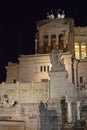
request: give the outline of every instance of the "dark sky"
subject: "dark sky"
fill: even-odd
[[[33,1],[28,0],[27,2],[20,0],[22,1],[17,0],[17,2],[13,1],[13,0],[8,2],[8,0],[0,4],[0,68],[2,68],[7,65],[8,61],[11,61],[16,62],[20,52],[22,53],[20,54],[30,54],[34,53],[34,38],[36,30],[36,23],[38,20],[46,18],[47,14],[48,11],[49,13],[52,9],[54,13],[60,8],[66,11],[65,12],[66,17],[73,17],[75,20],[75,25],[80,26],[87,26],[87,5],[85,1],[72,0],[66,1],[68,0],[46,0],[42,1],[42,0],[40,2],[37,0],[31,0]],[[1,80],[3,80],[2,78]]]

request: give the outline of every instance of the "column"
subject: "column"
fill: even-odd
[[[57,37],[59,37],[56,33],[56,44],[58,47],[59,43],[59,38]]]
[[[81,42],[79,42],[79,59],[83,58],[82,57],[81,48]]]
[[[69,123],[72,122],[72,112],[71,101],[67,101],[67,120]]]
[[[39,38],[39,42],[38,40],[39,44],[38,49],[38,53],[44,53],[44,49],[43,38],[43,34],[40,34]]]
[[[87,41],[85,42],[86,44],[86,58],[87,56]]]
[[[48,46],[51,46],[51,35],[49,35],[48,38]]]
[[[80,101],[77,101],[77,120],[80,120]]]
[[[51,51],[51,35],[49,33],[48,38],[48,40],[49,52]]]
[[[37,53],[37,49],[38,41],[36,37],[35,42],[35,53]]]

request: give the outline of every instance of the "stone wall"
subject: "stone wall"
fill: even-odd
[[[18,81],[19,68],[19,64],[10,62],[9,62],[7,67],[6,65],[7,72],[6,76],[7,75],[6,79],[6,83],[13,83],[17,81]]]
[[[9,103],[11,103],[15,101],[19,102],[20,103],[37,103],[41,101],[47,102],[46,101],[48,100],[49,96],[48,89],[49,91],[49,84],[48,82],[44,82],[38,83],[40,82],[34,83],[36,82],[28,83],[22,83],[16,82],[18,83],[6,84],[4,83],[0,84],[0,94],[2,99],[3,95],[7,95],[8,97]]]
[[[75,35],[82,35],[80,36],[85,35],[83,36],[87,35],[87,26],[83,27],[74,27],[74,31]]]
[[[9,121],[9,125],[8,128],[9,128],[11,124],[10,122],[14,121],[16,120],[17,122],[22,121],[26,122],[25,123],[26,130],[39,130],[39,129],[44,126],[42,125],[44,123],[43,117],[39,115],[42,115],[43,112],[45,117],[47,112],[48,112],[47,108],[46,107],[46,103],[49,97],[49,84],[48,82],[44,82],[38,83],[40,82],[34,83],[36,82],[26,83],[21,83],[17,82],[17,83],[8,84],[4,83],[0,84],[0,121],[6,121],[7,123],[6,125],[8,125],[8,122],[7,121]],[[0,129],[4,130],[3,129],[3,125],[2,127],[0,122],[0,125]],[[19,130],[21,129],[21,125],[18,129]],[[12,127],[12,130],[14,129],[13,125]],[[46,128],[48,126],[48,122],[47,124]],[[51,117],[52,119],[52,115],[50,115]],[[39,110],[43,109],[42,110],[42,111]],[[46,109],[44,109],[45,107]],[[39,123],[43,123],[41,124]]]
[[[25,122],[21,121],[22,122],[12,121],[0,121],[0,130],[25,130]]]

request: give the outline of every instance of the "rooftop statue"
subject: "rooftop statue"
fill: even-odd
[[[47,18],[51,20],[55,19],[57,17],[59,19],[64,19],[65,17],[65,11],[61,9],[60,8],[57,12],[56,10],[56,17],[52,10],[51,10],[50,14],[48,11],[47,14]]]
[[[50,15],[48,11],[47,14],[47,18],[51,20],[53,20],[55,18],[55,14],[54,16],[52,9]]]
[[[61,50],[59,50],[55,49],[57,50],[52,50],[52,52],[50,54],[50,59],[52,66],[51,70],[55,71],[60,70],[65,70],[64,59],[60,58],[62,57],[63,51]]]
[[[59,8],[58,13],[57,15],[58,19],[62,19],[65,18],[65,11],[60,9]]]

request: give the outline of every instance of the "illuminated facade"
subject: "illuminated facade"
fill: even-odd
[[[26,125],[26,130],[44,130],[42,129],[51,130],[56,129],[60,130],[61,126],[66,124],[73,123],[73,124],[77,121],[82,119],[84,120],[87,115],[84,116],[84,112],[80,111],[80,104],[83,108],[87,103],[87,96],[86,98],[87,92],[87,50],[87,27],[75,27],[73,18],[61,18],[57,17],[59,18],[55,18],[43,20],[37,22],[37,31],[35,39],[35,55],[21,55],[19,58],[19,64],[9,63],[7,67],[6,66],[7,71],[7,75],[6,84],[4,83],[1,84],[0,94],[2,99],[1,101],[0,114],[4,113],[2,116],[11,116],[11,120],[21,120],[25,121]],[[54,68],[52,71],[52,65],[50,61],[50,55],[53,49],[55,51],[57,50],[62,50],[63,54],[62,55],[62,60],[64,63],[65,68],[61,71],[61,66],[54,66]],[[7,104],[7,98],[10,101]],[[5,111],[8,111],[8,114],[6,115]]]
[[[75,35],[74,40],[75,38],[74,43],[75,51],[75,55],[76,59],[85,59],[83,58],[87,57],[87,37],[86,39],[87,35],[87,27],[75,27]]]
[[[64,53],[65,52],[69,52],[68,51],[72,52],[73,50],[73,41],[74,43],[73,39],[74,41],[73,36],[74,32],[73,28],[74,26],[74,22],[72,18],[62,19],[57,19],[59,18],[52,20],[43,20],[38,22],[37,25],[37,29],[38,31],[37,36],[35,41],[37,41],[36,44],[37,47],[35,47],[39,49],[37,49],[37,53],[42,54],[50,53],[52,49],[62,49]]]
[[[37,31],[35,39],[35,55],[21,55],[19,59],[19,65],[12,64],[8,64],[7,69],[7,78],[6,82],[8,83],[16,81],[25,82],[37,81],[38,82],[47,81],[50,79],[48,75],[48,71],[50,71],[51,65],[49,57],[50,52],[54,49],[62,50],[63,52],[64,63],[65,63],[67,71],[68,71],[68,78],[69,82],[73,82],[76,86],[81,86],[79,80],[80,82],[80,75],[78,75],[77,70],[84,74],[82,75],[86,75],[86,71],[82,72],[83,71],[78,69],[81,67],[77,68],[79,67],[76,68],[80,62],[80,60],[82,60],[86,62],[85,57],[87,57],[87,27],[75,27],[74,22],[75,21],[71,18],[67,18],[61,19],[56,18],[54,19],[50,19],[42,20],[37,22]],[[14,68],[13,71],[15,71],[16,72],[12,73],[12,68],[11,70],[12,66]],[[83,81],[83,85],[85,83],[84,79]],[[78,63],[78,59],[79,61],[79,63]],[[78,79],[76,78],[77,76],[78,78]],[[75,64],[77,63],[77,65]]]
[[[85,59],[83,58],[87,57],[87,44],[84,42],[80,43],[75,43],[75,55],[76,59]]]

